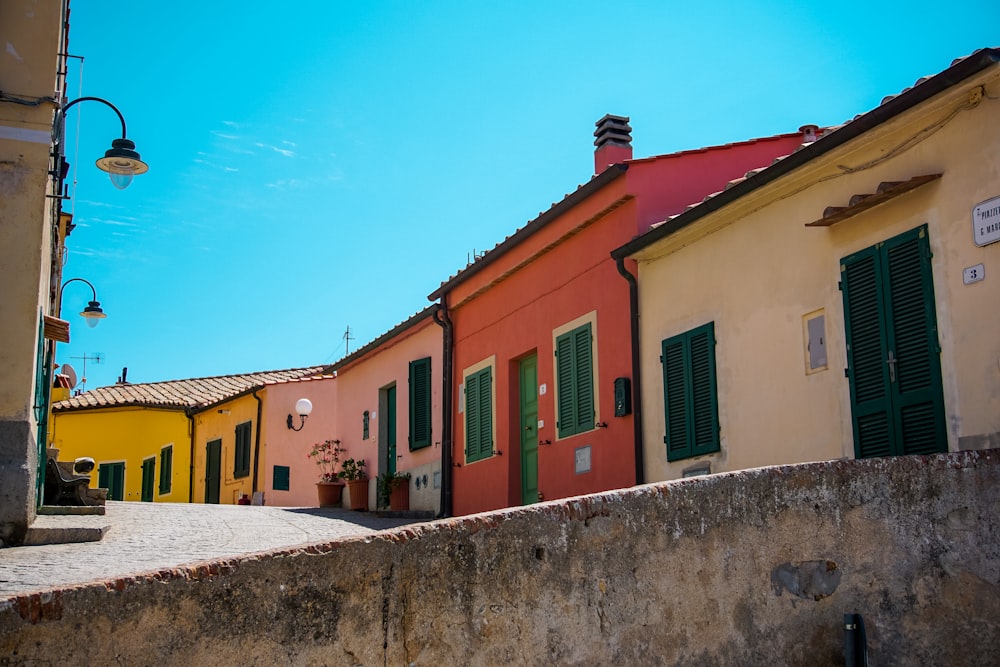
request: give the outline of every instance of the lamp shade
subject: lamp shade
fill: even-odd
[[[96,327],[100,320],[106,318],[106,315],[100,306],[100,303],[96,301],[90,301],[87,306],[80,314],[86,321],[88,327],[92,328]]]
[[[306,398],[301,398],[296,402],[295,407],[296,414],[305,417],[311,414],[313,406],[310,400]]]
[[[139,153],[135,151],[135,143],[128,139],[122,138],[113,140],[111,149],[105,152],[105,156],[95,162],[98,168],[108,173],[113,185],[119,189],[124,189],[131,183],[133,176],[148,172],[148,165],[141,160]]]

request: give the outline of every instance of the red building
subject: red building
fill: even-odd
[[[801,132],[647,158],[632,159],[630,119],[610,114],[597,123],[594,177],[440,286],[429,298],[440,301],[439,319],[444,323],[444,512],[458,515],[629,486],[644,481],[638,391],[637,327],[630,304],[637,298],[632,261],[615,262],[609,252],[742,175],[796,149],[804,140]]]

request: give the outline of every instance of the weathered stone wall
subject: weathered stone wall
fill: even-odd
[[[0,664],[53,664],[70,659],[79,664],[538,665],[544,664],[843,665],[843,613],[859,612],[865,619],[872,665],[997,665],[1000,642],[1000,450],[939,456],[835,462],[760,469],[654,485],[410,527],[374,536],[21,598],[0,605]]]

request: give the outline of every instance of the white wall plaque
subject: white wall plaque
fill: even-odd
[[[1000,196],[979,203],[972,211],[972,217],[974,236],[974,241],[977,246],[984,246],[1000,240]]]
[[[984,264],[978,264],[974,266],[963,269],[963,281],[966,285],[983,280],[985,275]]]

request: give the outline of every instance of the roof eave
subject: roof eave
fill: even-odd
[[[1000,49],[981,49],[961,61],[891,99],[838,129],[730,188],[612,251],[611,256],[617,260],[628,257],[750,193],[858,137],[934,96],[1000,62]]]

